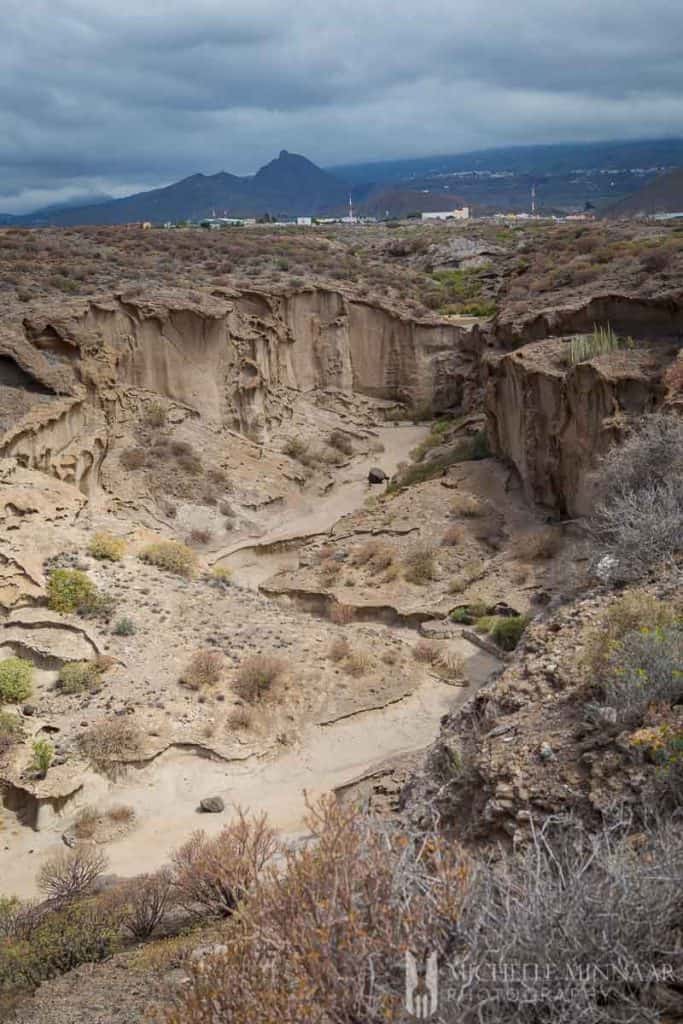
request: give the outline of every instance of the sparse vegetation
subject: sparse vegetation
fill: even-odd
[[[205,650],[196,652],[184,670],[180,678],[181,683],[191,689],[198,690],[208,686],[214,686],[220,681],[224,667],[223,655],[218,651]]]
[[[143,737],[139,726],[128,716],[119,716],[109,719],[105,719],[83,730],[79,739],[80,748],[96,769],[104,773],[115,770],[118,765],[139,756],[143,746]]]
[[[76,694],[93,689],[99,685],[104,668],[102,662],[95,660],[79,662],[70,662],[63,665],[59,672],[57,685],[61,692],[67,694]]]
[[[632,339],[620,338],[608,323],[606,327],[594,325],[593,332],[588,335],[579,335],[572,339],[569,346],[569,353],[568,358],[570,365],[575,365],[612,352],[627,348],[632,348],[634,344]]]
[[[131,636],[135,634],[137,630],[134,622],[130,617],[124,616],[115,623],[112,633],[118,636]]]
[[[125,541],[121,538],[116,537],[109,533],[101,532],[94,535],[91,540],[88,549],[91,556],[99,560],[120,561],[123,557],[126,547]]]
[[[84,846],[69,850],[64,850],[45,861],[38,874],[38,887],[48,898],[61,903],[82,898],[91,892],[95,883],[107,866],[107,856],[92,847]]]
[[[147,425],[156,428],[160,428],[166,425],[167,419],[167,410],[163,403],[159,401],[152,401],[145,407],[144,420]]]
[[[249,703],[256,703],[272,690],[275,683],[283,676],[285,669],[284,663],[280,658],[273,655],[262,654],[249,657],[239,667],[234,685],[235,692],[245,701]]]
[[[25,700],[31,695],[33,682],[33,666],[30,661],[17,657],[10,657],[0,662],[0,703],[16,704]]]
[[[458,546],[462,541],[462,532],[459,526],[455,525],[451,525],[446,528],[441,538],[441,546],[448,547]]]
[[[339,429],[334,429],[329,435],[327,441],[328,445],[347,456],[353,455],[353,444],[351,438],[343,431]]]
[[[455,496],[451,503],[450,511],[453,515],[465,518],[475,518],[483,515],[485,511],[485,507],[481,500],[473,495],[466,493],[462,493]]]
[[[194,915],[222,918],[231,916],[245,899],[263,871],[279,851],[279,844],[265,816],[250,818],[237,808],[237,819],[214,837],[207,837],[203,831],[196,831],[189,840],[174,853],[172,860],[172,881],[175,898],[186,911]]]
[[[434,578],[436,570],[435,551],[434,546],[427,544],[421,544],[416,546],[405,555],[403,559],[404,575],[406,580],[417,585],[425,585]]]
[[[177,541],[161,541],[156,543],[149,545],[141,552],[140,557],[143,561],[169,572],[189,579],[195,574],[197,566],[197,555],[187,546]]]
[[[600,499],[591,521],[591,529],[596,547],[597,571],[600,576],[617,581],[637,578],[663,560],[670,559],[683,548],[683,417],[659,413],[644,419],[622,445],[610,449],[600,468]]]
[[[23,738],[24,732],[23,725],[18,715],[0,709],[0,757],[8,754],[17,743]]]
[[[84,571],[73,569],[59,568],[50,572],[48,582],[48,606],[54,611],[65,614],[75,612],[84,607],[91,607],[97,598],[97,587]]]
[[[371,670],[373,663],[373,659],[369,652],[364,648],[351,648],[349,652],[343,660],[342,665],[343,670],[349,675],[356,678],[364,675]]]
[[[515,537],[511,545],[511,554],[516,558],[524,562],[531,562],[539,560],[547,560],[555,557],[561,546],[561,536],[558,528],[544,527],[520,534]]]
[[[528,616],[518,615],[487,615],[485,609],[479,608],[475,605],[466,609],[464,615],[459,608],[456,612],[462,616],[454,621],[463,621],[466,615],[468,623],[474,619],[475,628],[479,632],[488,634],[491,640],[504,651],[509,652],[515,650],[529,622]],[[452,618],[454,613],[450,613]]]
[[[420,638],[413,647],[413,656],[417,662],[432,664],[438,660],[439,656],[439,643],[425,638]]]
[[[477,560],[466,563],[461,572],[454,577],[449,584],[448,590],[450,594],[456,595],[467,589],[470,585],[481,577],[484,571],[484,562]]]
[[[347,657],[351,651],[351,647],[347,638],[342,636],[334,639],[331,644],[328,655],[331,661],[338,663]]]

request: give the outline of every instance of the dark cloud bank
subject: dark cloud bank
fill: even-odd
[[[522,143],[680,135],[683,104],[683,4],[676,0],[576,0],[572,5],[556,0],[457,0],[431,0],[409,5],[397,0],[347,0],[343,2],[187,0],[5,0],[0,53],[0,211],[21,212],[78,194],[105,193],[120,195],[165,183],[196,171],[249,174],[283,148],[305,153],[321,165]]]

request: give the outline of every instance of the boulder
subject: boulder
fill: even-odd
[[[380,467],[371,467],[368,473],[368,480],[369,484],[380,484],[389,479],[387,475]]]
[[[209,813],[221,813],[224,809],[224,803],[223,799],[217,796],[203,798],[200,802],[200,808],[202,812]]]

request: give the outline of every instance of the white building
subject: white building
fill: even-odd
[[[295,219],[298,226],[312,226],[312,217],[308,216],[299,216]]]
[[[421,214],[421,220],[462,220],[469,219],[470,213],[469,207],[463,207],[447,211],[425,212]]]

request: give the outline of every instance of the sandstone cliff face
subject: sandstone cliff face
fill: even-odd
[[[39,312],[0,336],[0,356],[7,362],[6,374],[21,375],[43,394],[72,396],[34,409],[0,439],[0,452],[80,485],[86,492],[91,469],[105,450],[107,429],[115,426],[117,406],[131,387],[146,390],[178,403],[208,422],[237,431],[257,441],[268,440],[270,421],[278,419],[279,389],[305,390],[332,388],[441,409],[460,402],[477,387],[479,354],[484,342],[480,332],[445,323],[416,322],[329,290],[312,289],[291,293],[217,293],[194,303],[169,293],[145,301],[121,296],[98,301],[67,303],[58,311]],[[85,447],[77,440],[88,437]]]
[[[489,356],[484,362],[485,400],[489,438],[492,450],[515,466],[528,499],[563,515],[582,515],[591,510],[597,459],[619,438],[629,421],[657,409],[664,401],[666,389],[662,381],[662,371],[673,360],[679,346],[665,342],[596,358],[570,368],[566,360],[568,342],[557,339],[531,344],[507,355]]]

